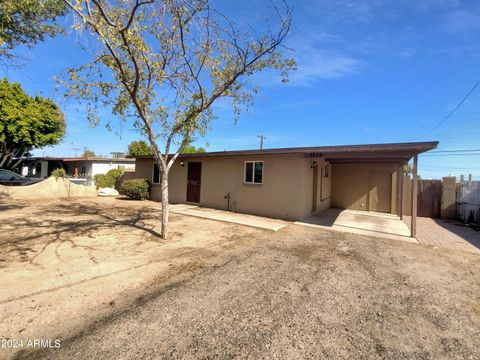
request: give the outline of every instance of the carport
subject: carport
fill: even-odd
[[[335,226],[342,220],[346,227],[362,229],[362,222],[365,229],[402,236],[408,235],[415,239],[416,233],[418,154],[436,148],[439,142],[417,142],[413,143],[362,145],[354,145],[326,148],[320,153],[309,153],[309,157],[323,157],[331,166],[331,194],[330,205],[332,209],[321,211],[304,222]],[[409,234],[405,234],[406,227],[402,229],[404,209],[404,185],[403,166],[413,159],[412,175],[411,208],[411,224]],[[375,228],[374,223],[380,224],[381,230]],[[349,211],[343,212],[337,209],[345,209]]]

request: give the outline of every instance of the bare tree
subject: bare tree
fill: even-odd
[[[218,99],[227,98],[231,100],[234,113],[238,116],[241,107],[251,105],[256,89],[247,82],[253,74],[268,68],[280,71],[283,81],[287,81],[287,72],[295,68],[295,61],[284,57],[282,53],[284,40],[290,30],[291,8],[283,1],[280,7],[274,6],[275,30],[269,20],[265,21],[264,34],[258,35],[254,27],[239,24],[211,7],[208,0],[125,0],[121,1],[95,0],[63,0],[77,17],[73,27],[87,38],[92,61],[80,67],[68,69],[68,76],[58,81],[67,86],[66,96],[80,99],[86,103],[89,119],[95,125],[99,123],[97,109],[101,106],[112,107],[113,113],[125,121],[132,119],[133,123],[148,139],[152,147],[153,155],[161,173],[162,205],[162,239],[167,237],[168,213],[168,174],[182,147],[197,135],[204,135],[214,117],[212,106]],[[159,139],[164,145],[162,150],[159,145]],[[172,151],[173,146],[178,146],[178,150]]]

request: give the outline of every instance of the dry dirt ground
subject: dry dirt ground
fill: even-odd
[[[71,201],[12,201],[0,203],[0,339],[10,339],[8,347],[23,340],[23,348],[0,348],[0,358],[102,359],[213,358],[311,358],[480,359],[480,255],[471,253],[289,225],[275,233],[243,226],[172,214],[170,241],[158,240],[159,211],[156,203],[94,198]],[[60,348],[38,349],[26,347],[28,339],[60,340]]]

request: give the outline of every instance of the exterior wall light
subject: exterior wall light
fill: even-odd
[[[182,167],[186,166],[185,165],[184,161],[180,161],[181,168]]]
[[[311,167],[312,169],[317,167],[317,163],[318,162],[314,161],[311,163]]]

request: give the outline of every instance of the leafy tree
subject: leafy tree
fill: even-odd
[[[82,153],[81,157],[97,157],[97,156],[94,151],[93,151],[89,149],[85,146],[83,149],[83,153]]]
[[[411,164],[408,163],[404,165],[403,170],[405,175],[411,175],[413,171],[412,168]]]
[[[132,141],[128,146],[127,156],[134,157],[141,156],[145,156],[152,155],[153,153],[151,146],[147,144],[147,142],[146,142],[142,140],[138,141]]]
[[[262,27],[242,26],[212,7],[208,0],[125,0],[121,1],[75,0],[63,0],[73,11],[77,18],[74,27],[81,34],[89,34],[85,45],[92,55],[92,61],[79,67],[68,69],[66,78],[60,79],[60,83],[67,85],[66,96],[82,100],[86,105],[89,120],[94,125],[99,124],[98,109],[108,107],[124,121],[131,118],[134,125],[150,142],[156,163],[161,171],[162,211],[162,239],[167,237],[168,213],[168,174],[182,147],[190,142],[194,136],[204,135],[214,117],[212,105],[222,98],[230,98],[234,113],[237,117],[242,107],[251,105],[257,88],[248,84],[251,76],[265,69],[274,69],[280,71],[283,81],[287,81],[287,72],[295,68],[295,60],[284,58],[282,44],[290,29],[291,10],[285,1],[280,7],[273,7],[266,25]],[[165,145],[161,151],[159,140]]]
[[[50,99],[37,96],[33,97],[28,96],[18,83],[9,83],[6,79],[0,80],[0,168],[14,169],[27,153],[35,148],[41,148],[45,146],[58,144],[64,136],[65,132],[65,122],[63,114],[57,105]]]
[[[196,147],[190,144],[188,144],[182,147],[184,148],[181,149],[181,153],[186,154],[201,153],[205,153],[206,151],[206,149],[202,147],[200,147],[196,148]]]
[[[51,37],[57,34],[62,30],[61,26],[54,22],[56,18],[66,13],[67,8],[62,0],[2,0],[0,3],[0,58],[9,58],[13,57],[13,49],[19,45],[24,45],[31,47],[40,41],[42,41],[47,37]]]

